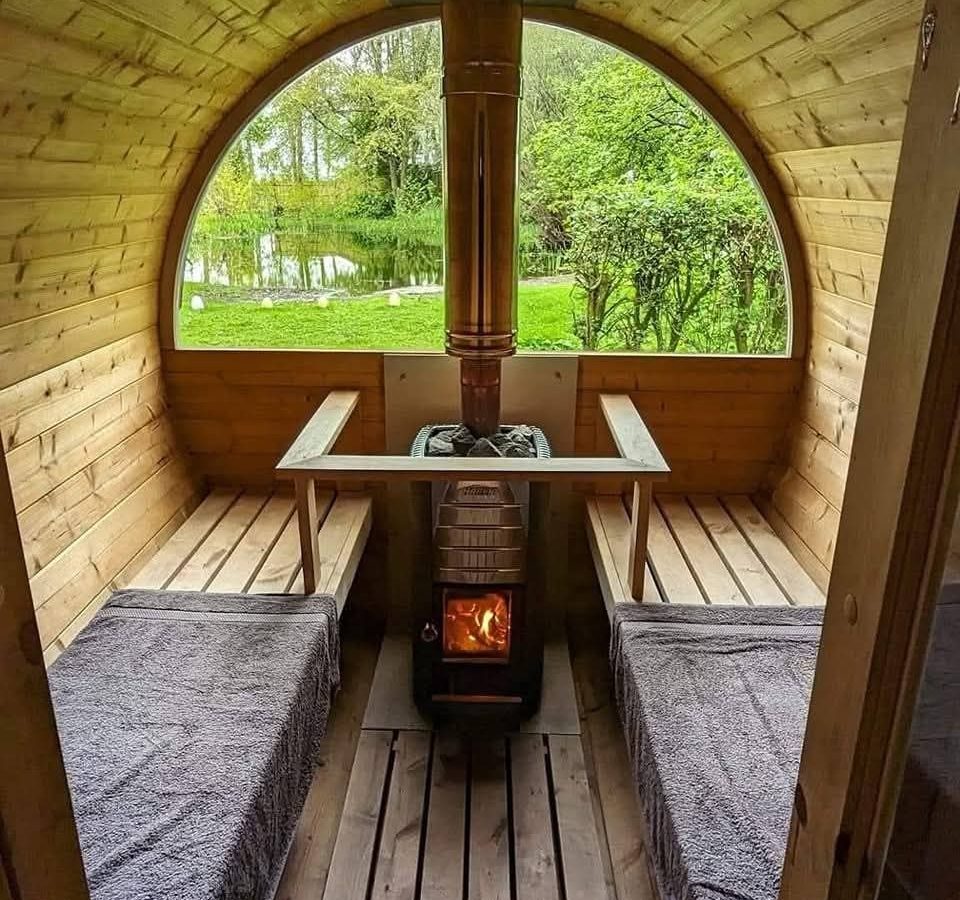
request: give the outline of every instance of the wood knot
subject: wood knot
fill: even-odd
[[[801,785],[797,784],[795,791],[795,797],[794,806],[797,819],[801,827],[806,827],[808,815],[806,799]]]
[[[848,623],[852,625],[856,623],[858,618],[858,607],[856,599],[850,592],[844,597],[842,607],[844,616]]]

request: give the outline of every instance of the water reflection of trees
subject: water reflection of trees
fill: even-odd
[[[267,232],[251,235],[195,235],[187,253],[185,276],[187,281],[234,287],[271,288],[311,291],[341,291],[355,296],[399,287],[441,285],[443,280],[442,247],[397,235],[393,239],[336,229],[305,234]],[[520,252],[521,277],[556,275],[563,269],[561,254],[531,249]]]
[[[187,257],[185,274],[186,280],[222,285],[246,287],[280,287],[305,290],[334,290],[360,294],[396,287],[414,285],[434,285],[442,283],[442,249],[438,246],[403,240],[396,241],[360,239],[340,229],[322,233],[306,234],[288,234],[276,232],[236,236],[198,236],[192,241]]]

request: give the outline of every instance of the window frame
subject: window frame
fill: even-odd
[[[735,148],[768,211],[784,264],[788,314],[786,350],[781,354],[748,354],[749,358],[803,358],[806,349],[808,293],[803,254],[787,199],[759,144],[741,117],[699,76],[673,56],[638,33],[610,21],[575,8],[547,6],[525,6],[524,21],[564,28],[609,44],[652,69],[696,101]],[[403,27],[438,20],[440,4],[413,4],[385,8],[330,30],[292,53],[245,92],[212,130],[178,196],[168,230],[159,283],[159,329],[162,349],[182,351],[213,349],[184,346],[179,342],[179,301],[185,255],[193,225],[206,187],[238,135],[278,93],[315,65],[355,43]],[[442,353],[441,349],[434,351],[399,351],[386,348],[354,349],[296,348],[301,352]],[[596,353],[605,357],[665,355],[623,351],[567,351],[574,356]],[[695,358],[737,358],[743,354],[678,354]],[[271,351],[278,348],[244,348]]]

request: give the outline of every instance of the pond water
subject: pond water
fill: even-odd
[[[270,232],[238,236],[195,236],[189,244],[184,265],[183,280],[224,287],[293,292],[314,296],[332,295],[359,296],[390,290],[418,292],[440,291],[443,279],[443,252],[441,246],[400,237],[383,237],[332,229],[307,233]],[[555,253],[524,250],[520,254],[520,278],[528,278],[557,275],[561,256]]]

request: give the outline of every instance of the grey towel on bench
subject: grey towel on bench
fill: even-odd
[[[821,608],[770,608],[621,604],[615,614],[611,646],[615,689],[641,803],[649,831],[655,873],[664,900],[776,900],[787,837],[822,620]]]
[[[253,596],[121,590],[106,605],[50,669],[50,683],[92,900],[263,900],[272,893],[307,791],[339,677],[338,623],[335,603],[326,597]]]

